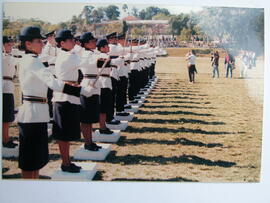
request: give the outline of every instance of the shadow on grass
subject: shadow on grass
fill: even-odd
[[[163,96],[154,96],[152,95],[148,98],[151,99],[181,99],[196,100],[203,100],[203,98],[196,98],[184,96],[183,97],[179,96],[173,96],[169,97],[165,96],[167,97]]]
[[[205,120],[188,119],[180,118],[182,119],[140,119],[136,118],[135,120],[134,118],[132,122],[146,123],[163,124],[182,124],[189,123],[196,124],[213,125],[224,125],[227,123],[222,122],[218,122],[212,121],[214,122],[203,121]]]
[[[185,182],[198,182],[197,180],[193,180],[180,177],[175,177],[177,178],[161,179],[143,179],[135,178],[131,179],[125,178],[117,178],[111,180],[113,181],[158,181],[162,182],[166,181]]]
[[[171,105],[167,106],[163,105],[157,105],[155,106],[145,106],[142,108],[147,108],[151,109],[158,108],[180,108],[195,109],[215,109],[217,108],[211,107],[207,107],[191,106],[175,105]]]
[[[179,89],[173,90],[167,90],[161,91],[157,89],[154,89],[152,90],[153,94],[163,94],[168,93],[175,94],[188,93],[186,92],[191,93],[200,93],[200,91],[185,90],[177,90]]]
[[[159,103],[157,104],[172,103],[172,104],[176,103],[191,104],[210,104],[210,102],[200,102],[186,101],[177,100],[169,101],[163,100],[165,101],[151,101],[151,103]]]
[[[4,167],[3,169],[2,167],[2,174],[10,170],[9,169],[9,168]]]
[[[94,181],[101,180],[103,180],[103,174],[106,172],[104,171],[99,170],[99,172],[98,170],[93,178]]]
[[[159,92],[153,92],[152,96],[153,95],[162,96],[160,95],[165,96],[177,96],[181,95],[190,96],[202,96],[200,97],[209,96],[205,94],[198,94],[184,93],[173,93]]]
[[[152,114],[167,115],[176,115],[174,114],[188,115],[203,116],[214,116],[213,114],[201,113],[190,112],[184,111],[147,111],[139,110],[138,113],[143,114]]]
[[[223,160],[214,161],[207,159],[202,158],[194,155],[185,155],[169,157],[159,156],[146,156],[137,154],[133,155],[127,154],[129,155],[121,156],[116,156],[116,152],[114,151],[113,150],[107,158],[105,162],[109,163],[127,165],[132,165],[136,164],[145,165],[149,165],[156,164],[161,165],[175,163],[188,163],[197,165],[216,166],[228,168],[229,167],[235,166],[236,164],[235,162],[221,161]]]
[[[170,133],[191,133],[196,134],[213,135],[218,135],[235,134],[243,134],[246,132],[239,132],[237,133],[233,132],[215,131],[206,131],[199,129],[190,129],[182,127],[177,129],[166,128],[162,127],[161,128],[155,127],[145,127],[135,128],[131,126],[129,126],[126,130],[126,132],[133,133]]]
[[[147,144],[155,144],[174,145],[179,145],[194,146],[210,148],[219,147],[223,147],[223,145],[219,143],[210,143],[206,144],[202,142],[195,141],[189,140],[185,138],[177,138],[174,140],[163,140],[149,139],[141,138],[138,138],[134,139],[128,139],[122,140],[122,141],[117,143],[118,146],[136,145]]]
[[[60,154],[58,154],[50,153],[49,156],[49,160],[52,161],[60,160],[61,158]]]
[[[5,179],[22,179],[21,174],[19,173],[15,173],[17,174],[3,175],[2,174],[2,178]],[[40,179],[51,179],[51,177],[49,176],[40,175],[39,178]]]

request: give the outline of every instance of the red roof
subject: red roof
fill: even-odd
[[[131,16],[128,16],[122,19],[125,21],[128,21],[137,20],[139,19],[135,17],[130,15]]]

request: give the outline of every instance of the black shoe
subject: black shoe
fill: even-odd
[[[115,114],[118,116],[129,116],[130,114],[126,112],[120,112]]]
[[[65,172],[75,173],[79,173],[81,168],[81,167],[74,165],[76,164],[71,163],[67,166],[66,166],[62,164],[61,166],[61,170]]]
[[[112,120],[106,123],[112,125],[118,125],[122,123],[118,120]]]
[[[131,101],[128,103],[135,104],[139,103],[138,100],[132,100],[134,101]]]
[[[81,169],[83,167],[75,165],[74,163],[71,163],[69,164],[76,168]]]
[[[10,139],[7,143],[3,143],[3,147],[8,148],[14,148],[19,145],[15,143],[11,140]]]
[[[99,129],[100,134],[112,134],[115,133],[108,128],[104,129]]]
[[[97,151],[103,147],[96,145],[96,143],[93,143],[89,144],[85,143],[84,145],[84,149],[91,151]]]
[[[132,109],[132,106],[130,105],[123,107],[126,109]]]

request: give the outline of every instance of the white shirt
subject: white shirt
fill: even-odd
[[[100,76],[99,79],[101,86],[101,88],[108,88],[112,89],[112,84],[111,79],[110,77],[106,77]],[[99,68],[99,73],[101,74],[105,74],[110,75],[111,71],[112,68],[106,67],[103,69]],[[106,59],[109,58],[109,55],[105,53],[100,53],[98,56],[98,58],[102,58]]]
[[[78,72],[81,61],[78,55],[70,51],[59,50],[55,65],[55,74],[57,78],[58,79],[62,81],[74,81],[74,82],[78,81]],[[54,92],[52,101],[55,102],[63,102],[67,101],[73,104],[76,104],[80,105],[80,98],[60,92]]]
[[[76,44],[75,44],[74,48],[70,51],[73,52],[79,56],[81,56],[84,50],[84,48]]]
[[[62,91],[64,87],[64,83],[59,81],[55,79],[49,70],[44,67],[39,58],[32,54],[25,54],[23,57],[20,65],[19,74],[20,87],[23,95],[34,96],[46,98],[47,94],[48,86],[55,91]],[[34,102],[24,101],[22,105],[19,107],[19,111],[15,121],[25,123],[49,122],[50,119],[49,114],[48,104],[44,103],[38,103]]]
[[[140,68],[140,62],[131,62],[130,65],[130,70],[139,70]],[[139,57],[138,53],[131,53],[131,59],[132,61],[137,60],[139,60]]]
[[[195,65],[196,57],[196,56],[192,54],[187,57],[188,61],[188,64],[191,65]]]
[[[51,64],[55,64],[57,55],[59,51],[59,48],[58,48],[50,43],[48,41],[47,43],[44,47],[40,56],[38,57],[40,58],[42,62],[48,62],[49,67],[48,67],[50,71],[54,74],[55,74],[55,65],[49,65]]]
[[[108,54],[111,56],[118,56],[122,53],[121,52],[120,46],[112,44],[109,44],[109,46],[110,50]],[[111,74],[110,72],[111,77],[116,78],[114,79],[119,80],[119,76],[118,69],[116,68],[112,68]],[[117,59],[112,59],[111,61],[113,64],[113,60],[114,61]]]
[[[80,68],[83,74],[83,75],[88,74],[94,75],[98,75],[99,69],[98,71],[97,64],[97,60],[98,56],[96,52],[89,50],[84,50],[82,53]],[[93,84],[96,79],[94,78],[83,78],[83,79],[80,85],[84,87],[89,86],[87,85]],[[93,95],[95,94],[100,95],[100,92],[101,84],[100,80],[97,80],[95,84],[96,89],[94,90]]]
[[[3,53],[2,56],[3,63],[2,61],[3,69],[3,77],[9,77],[13,78],[15,74],[16,70],[15,69],[14,59],[11,54],[7,54]],[[15,89],[13,81],[9,80],[7,80],[3,79],[3,93],[14,94],[14,89]]]

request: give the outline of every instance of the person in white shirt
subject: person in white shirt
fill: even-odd
[[[114,67],[113,67],[110,74],[111,78],[112,86],[112,102],[111,111],[108,117],[107,118],[107,123],[114,125],[120,124],[120,121],[113,118],[115,111],[116,102],[116,98],[118,91],[117,84],[118,86],[119,78],[119,74],[118,67],[116,66]],[[109,50],[108,55],[110,55],[110,58],[113,59],[119,59],[119,48],[117,44],[117,34],[118,33],[114,32],[105,36],[108,42]]]
[[[40,56],[40,58],[46,68],[47,68],[53,73],[51,74],[55,74],[55,63],[57,55],[58,49],[56,45],[55,38],[55,30],[54,30],[46,34],[45,35],[47,42],[45,46],[44,45],[42,52]],[[49,110],[51,121],[53,120],[53,109],[52,102],[53,92],[49,87],[47,95]]]
[[[191,51],[190,50],[186,56],[186,60],[188,61],[188,65],[189,81],[190,83],[194,83],[195,81],[195,73],[197,73],[196,67],[195,65],[196,59],[195,52],[196,51],[192,50]]]
[[[106,122],[110,122],[113,118],[112,101],[113,101],[112,96],[112,85],[111,74],[112,66],[111,62],[112,62],[108,53],[110,49],[108,45],[108,41],[105,39],[99,39],[96,44],[97,48],[100,53],[98,56],[97,61],[97,66],[99,69],[99,76],[100,74],[99,80],[101,83],[100,104],[100,130],[99,128],[100,133],[105,134],[110,134],[114,133],[110,129],[106,127]],[[108,61],[104,68],[102,68],[103,64],[107,61]]]
[[[15,87],[13,81],[15,74],[15,66],[13,58],[11,54],[13,42],[11,38],[7,36],[3,36],[3,51],[2,55],[3,65],[3,108],[2,106],[3,118],[2,139],[3,147],[10,148],[14,148],[18,145],[12,141],[9,136],[9,129],[10,123],[12,123],[13,122],[15,118],[14,113],[14,91]]]
[[[48,139],[47,124],[50,120],[47,99],[47,93],[48,87],[55,91],[64,93],[79,98],[80,94],[87,96],[91,96],[93,88],[89,86],[85,88],[74,86],[61,81],[54,78],[53,74],[49,70],[45,68],[38,56],[42,52],[43,43],[42,41],[43,37],[40,33],[40,29],[37,27],[30,26],[22,29],[19,36],[20,42],[20,49],[25,51],[20,64],[19,75],[20,86],[23,94],[23,103],[20,107],[16,119],[19,129],[19,167],[22,171],[22,178],[39,178],[39,170],[47,164],[49,160],[48,151]]]
[[[76,166],[77,165],[71,163],[69,154],[70,148],[70,141],[80,140],[80,109],[81,105],[80,98],[75,96],[70,95],[60,92],[54,92],[52,101],[54,106],[53,109],[53,138],[57,140],[59,147],[62,160],[62,164],[61,167],[62,171],[71,172],[75,173],[80,172],[80,167]],[[63,29],[58,32],[55,37],[57,44],[60,49],[55,63],[56,77],[60,80],[74,86],[78,86],[78,72],[80,65],[81,61],[78,55],[71,51],[74,47],[75,43],[74,38],[70,30]]]
[[[101,85],[99,80],[97,80],[98,75],[97,60],[97,55],[95,50],[96,48],[96,43],[97,39],[93,36],[91,32],[87,32],[82,34],[80,38],[81,45],[84,49],[81,56],[81,61],[80,68],[83,74],[83,78],[81,82],[81,86],[86,86],[91,85],[95,86],[96,90],[91,97],[87,97],[83,96],[80,97],[81,101],[81,114],[80,118],[81,126],[81,131],[84,137],[85,141],[84,148],[91,151],[97,151],[102,148],[92,141],[92,124],[99,122],[99,113],[100,115],[99,101],[100,91]]]

